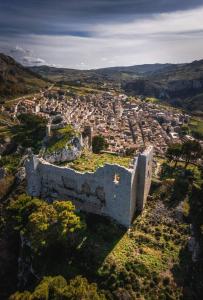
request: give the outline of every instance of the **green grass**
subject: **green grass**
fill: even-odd
[[[160,212],[159,215],[156,210],[157,204],[160,200],[157,198],[149,202],[144,213],[136,219],[131,229],[127,231],[123,230],[117,225],[97,216],[88,216],[88,225],[83,235],[83,240],[71,255],[71,259],[63,249],[57,250],[60,251],[53,262],[52,254],[48,253],[39,260],[35,266],[41,270],[40,276],[61,274],[68,279],[80,274],[97,283],[100,288],[113,293],[118,289],[122,288],[130,293],[135,293],[139,292],[142,297],[139,299],[159,299],[160,294],[166,294],[164,283],[165,277],[169,278],[168,288],[173,299],[179,299],[182,290],[176,286],[173,269],[179,263],[181,250],[186,244],[188,237],[187,225],[178,224],[173,220],[169,223]],[[168,208],[166,208],[164,213],[168,213]]]
[[[164,190],[168,198],[173,193],[172,189],[163,181],[161,186],[157,188],[159,190],[152,193],[143,213],[135,219],[131,228],[126,230],[114,223],[99,216],[84,214],[87,226],[82,233],[76,247],[73,251],[69,251],[64,247],[60,247],[55,245],[40,257],[35,257],[33,263],[34,269],[40,277],[47,276],[54,276],[60,274],[67,279],[72,278],[79,274],[85,276],[91,282],[96,282],[99,288],[107,292],[109,296],[107,299],[120,299],[113,296],[120,289],[122,289],[131,295],[131,299],[180,299],[182,294],[182,287],[177,285],[179,278],[185,279],[184,269],[181,264],[184,258],[183,248],[185,249],[189,236],[189,226],[176,218],[166,199],[162,199],[161,195]],[[98,162],[103,162],[109,159],[113,160],[124,159],[111,155],[103,154],[99,155],[93,154],[94,159]],[[95,167],[92,161],[82,158],[89,166],[92,162],[91,168]]]
[[[14,155],[10,155],[2,156],[0,159],[0,167],[4,167],[7,171],[12,173],[15,172],[20,162],[21,157],[19,155],[13,154]]]
[[[12,134],[10,130],[7,126],[0,126],[0,139],[4,139],[8,137],[11,138],[12,136]]]
[[[11,131],[11,127],[8,126],[7,123],[4,123],[5,121],[9,123],[8,124],[12,126],[13,125],[15,125],[15,122],[14,121],[10,119],[10,117],[2,113],[0,113],[0,139],[5,140],[7,138],[12,138],[13,135]]]
[[[66,146],[75,135],[77,135],[77,134],[73,128],[69,125],[68,124],[65,128],[54,130],[53,135],[50,139],[48,143],[46,151],[47,153],[51,153],[56,152],[66,147]]]
[[[65,136],[63,137],[58,140],[56,140],[52,139],[50,144],[47,148],[47,152],[51,153],[56,152],[64,148],[65,148],[66,144],[68,143],[69,139],[67,136]]]
[[[156,98],[152,97],[147,97],[146,99],[145,97],[145,102],[154,103],[158,104],[159,102],[160,104],[160,100]]]
[[[84,96],[91,93],[97,94],[101,92],[100,90],[93,88],[89,86],[74,86],[66,84],[65,84],[61,86],[61,88],[70,90],[70,92],[71,92],[78,95],[79,96]]]
[[[130,163],[131,159],[130,157],[122,157],[110,154],[104,153],[100,154],[88,153],[87,155],[83,154],[81,157],[67,165],[74,169],[81,172],[85,172],[90,171],[88,172],[93,172],[98,168],[102,166],[106,163],[113,164],[118,164],[127,168],[128,168]]]

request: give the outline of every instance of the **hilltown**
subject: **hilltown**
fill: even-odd
[[[61,126],[68,124],[72,124],[75,129],[82,132],[86,126],[91,126],[94,135],[100,134],[104,136],[108,144],[108,151],[112,152],[121,153],[126,150],[134,153],[138,153],[143,149],[150,145],[154,145],[154,153],[157,155],[163,155],[167,149],[167,145],[172,142],[182,142],[188,139],[192,139],[192,137],[187,135],[181,138],[179,134],[181,130],[181,126],[189,121],[189,115],[184,114],[173,108],[150,102],[144,102],[141,98],[128,97],[123,94],[117,94],[114,92],[104,92],[79,96],[75,94],[72,95],[69,91],[58,91],[50,90],[33,96],[31,99],[21,98],[17,104],[4,111],[15,118],[22,113],[32,113],[47,118],[50,124],[57,124]]]

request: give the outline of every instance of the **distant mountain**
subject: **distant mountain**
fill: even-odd
[[[81,80],[85,82],[90,80],[94,81],[97,80],[101,80],[120,81],[128,79],[138,78],[141,76],[152,74],[153,72],[160,71],[164,69],[176,65],[168,64],[147,64],[143,65],[139,65],[122,67],[114,67],[97,69],[85,70],[80,70],[64,68],[58,68],[46,66],[37,66],[29,67],[30,70],[40,75],[45,78],[55,81],[59,82],[60,81],[67,81],[65,82]]]
[[[47,81],[43,79],[39,75],[24,67],[20,64],[16,62],[13,58],[10,57],[0,53],[0,101],[1,99],[5,99],[8,97],[16,96],[26,94],[34,92],[46,86],[47,85]]]
[[[177,66],[173,64],[160,64],[156,63],[158,64],[148,64],[129,66],[119,67],[115,67],[103,68],[95,70],[97,73],[106,74],[123,73],[139,75],[144,75],[153,73],[157,71],[160,71],[164,69],[173,66]]]
[[[46,86],[49,81],[77,85],[83,85],[95,84],[98,86],[104,83],[108,83],[119,86],[129,95],[139,95],[155,97],[169,102],[174,105],[185,108],[191,111],[203,113],[203,60],[195,61],[191,63],[179,64],[149,64],[119,67],[115,67],[86,70],[81,70],[43,66],[25,67],[18,63],[12,58],[0,53],[0,100],[9,97],[31,93],[36,91]]]
[[[115,67],[87,70],[78,70],[62,68],[56,68],[45,66],[29,68],[41,76],[50,80],[67,83],[71,83],[75,84],[78,81],[83,84],[110,82],[113,84],[119,83],[125,92],[130,95],[139,95],[156,97],[168,101],[172,104],[181,107],[194,111],[203,111],[202,107],[203,82],[203,60],[195,61],[191,63],[179,64],[152,64],[138,65],[126,67]]]
[[[102,74],[97,73],[95,70],[80,70],[64,68],[58,68],[46,66],[35,66],[31,67],[27,67],[30,68],[28,69],[38,74],[44,78],[54,82],[62,83],[72,85],[81,85],[85,84],[89,85],[93,84],[97,85],[101,84],[102,85],[104,81],[110,81],[113,79],[109,76],[106,76]],[[117,79],[113,81],[117,81]]]
[[[202,98],[203,90],[203,60],[195,61],[191,63],[185,64],[175,65],[171,65],[162,69],[157,70],[154,72],[146,74],[140,78],[130,80],[123,82],[122,86],[126,93],[133,95],[153,96],[161,99],[166,100],[172,104],[189,110],[195,112],[203,112],[203,96]]]

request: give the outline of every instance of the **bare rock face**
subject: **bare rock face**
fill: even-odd
[[[182,97],[190,95],[192,96],[196,94],[201,93],[203,89],[203,80],[199,80],[201,79],[197,80],[177,80],[171,81],[169,82],[167,87],[166,90],[170,97]]]
[[[70,149],[65,148],[63,149],[58,151],[51,154],[48,154],[44,156],[44,159],[50,163],[58,163],[62,162],[75,160],[75,159],[79,157],[81,153],[77,148],[73,147]]]
[[[48,162],[51,163],[56,163],[72,161],[80,157],[82,149],[82,145],[80,139],[76,137],[75,137],[71,140],[70,144],[67,144],[64,148],[57,151],[49,154],[45,154],[43,158]]]

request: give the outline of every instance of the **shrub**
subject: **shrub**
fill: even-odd
[[[67,284],[66,280],[61,276],[54,277],[46,277],[41,281],[32,294],[30,292],[26,291],[22,293],[17,292],[11,296],[10,296],[9,300],[55,300],[59,299],[68,300],[106,300],[104,294],[99,291],[96,284],[87,282],[87,279],[80,276],[78,276],[73,279]]]
[[[105,138],[101,135],[96,135],[98,136],[94,136],[92,140],[92,151],[95,153],[99,153],[103,150],[107,149],[108,146],[106,140],[105,142]]]
[[[33,250],[39,252],[44,248],[46,248],[53,244],[57,242],[62,243],[70,242],[70,238],[74,236],[74,233],[83,228],[85,225],[78,215],[75,214],[75,208],[73,204],[69,201],[56,201],[50,204],[40,199],[36,198],[32,198],[26,195],[22,195],[15,201],[11,201],[11,202],[7,210],[8,214],[8,218],[11,223],[13,228],[18,231],[26,237],[29,241]]]
[[[163,277],[163,284],[164,286],[168,286],[170,283],[170,278],[169,277],[165,277],[164,279]]]

